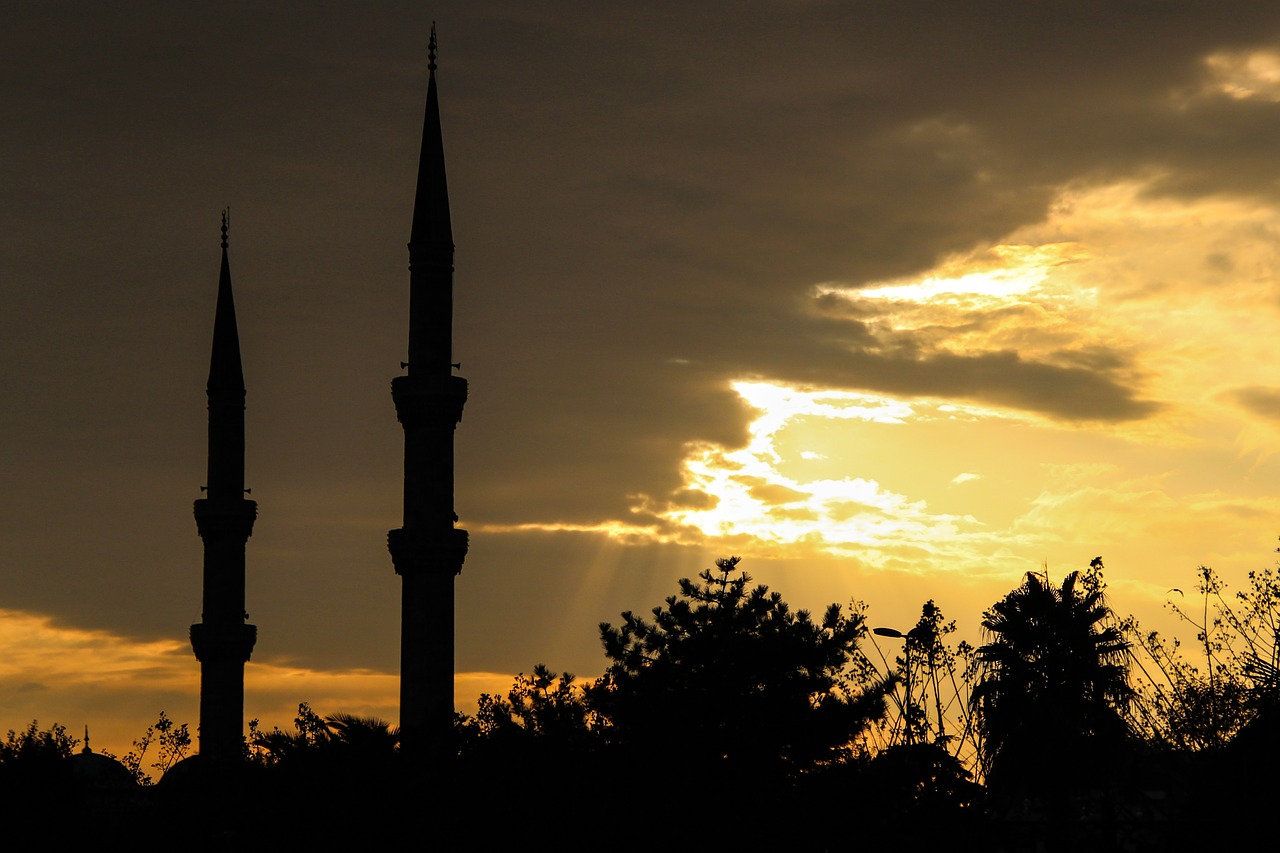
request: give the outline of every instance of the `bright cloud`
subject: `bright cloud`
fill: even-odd
[[[902,280],[871,288],[851,291],[833,287],[829,291],[861,299],[883,299],[895,302],[949,302],[967,307],[981,307],[984,303],[995,304],[1038,291],[1054,267],[1082,260],[1087,256],[1079,245],[1072,243],[1052,243],[1041,245],[1023,245],[1009,244],[992,247],[983,257],[965,256],[951,258],[934,271],[917,280]]]
[[[1173,442],[1185,441],[1190,421],[1201,421],[1206,410],[1240,408],[1227,398],[1236,386],[1270,387],[1273,342],[1280,331],[1280,315],[1276,310],[1280,264],[1280,214],[1267,204],[1224,198],[1183,201],[1149,195],[1147,182],[1124,182],[1105,186],[1064,190],[1045,222],[1018,230],[1002,245],[947,259],[919,280],[892,282],[866,289],[825,284],[815,289],[816,296],[834,295],[854,306],[874,336],[887,346],[899,341],[959,355],[1012,351],[1026,359],[1096,371],[1142,387],[1149,397],[1172,405],[1164,419],[1139,419],[1119,427],[1135,438]]]
[[[1280,101],[1280,54],[1270,50],[1240,52],[1223,52],[1212,54],[1204,60],[1211,77],[1210,90],[1237,100],[1256,99],[1271,101]]]
[[[733,382],[733,389],[759,413],[749,427],[750,439],[744,448],[730,449],[709,443],[693,447],[683,463],[686,489],[715,497],[700,506],[646,506],[689,536],[712,541],[750,540],[755,553],[787,553],[808,550],[858,558],[876,564],[896,563],[905,551],[924,553],[952,550],[957,544],[986,535],[977,521],[969,515],[932,512],[924,500],[914,499],[886,488],[873,479],[842,474],[833,477],[827,454],[802,449],[794,454],[803,463],[817,463],[809,477],[784,474],[789,460],[777,441],[780,434],[806,420],[839,421],[900,427],[912,422],[992,416],[986,409],[931,401],[906,401],[847,391],[793,389],[767,382]]]

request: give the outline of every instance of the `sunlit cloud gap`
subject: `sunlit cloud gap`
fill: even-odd
[[[934,271],[920,279],[895,281],[876,287],[852,290],[824,284],[816,289],[819,294],[831,293],[851,298],[917,302],[938,301],[958,301],[958,297],[987,297],[989,302],[997,302],[1037,291],[1054,267],[1088,258],[1082,247],[1075,243],[1065,242],[1040,245],[1017,245],[1007,244],[994,246],[981,256],[969,255],[952,258]]]
[[[737,381],[730,386],[757,413],[748,429],[750,438],[746,446],[735,450],[711,443],[691,445],[682,467],[685,499],[664,504],[651,500],[643,507],[683,531],[695,531],[698,537],[710,541],[750,540],[757,551],[775,551],[793,546],[877,561],[877,553],[899,550],[905,542],[922,551],[933,551],[940,542],[956,543],[971,535],[984,535],[980,524],[970,516],[931,513],[926,503],[888,490],[870,478],[849,476],[822,463],[823,454],[799,452],[800,457],[813,464],[814,478],[791,477],[779,470],[787,460],[777,444],[779,433],[803,419],[840,420],[899,427],[911,421],[982,417],[992,414],[982,408],[933,401],[907,401],[851,391],[805,390],[774,383]],[[689,501],[689,494],[707,496],[705,501]]]
[[[1219,52],[1205,58],[1205,65],[1210,77],[1208,92],[1224,95],[1235,100],[1256,99],[1275,102],[1280,100],[1280,54],[1269,50],[1237,52]]]
[[[667,535],[651,526],[607,520],[595,523],[541,522],[528,522],[513,524],[494,524],[490,523],[468,524],[468,529],[475,533],[502,534],[560,534],[564,533],[601,535],[609,539],[623,542],[640,541],[663,543],[676,542],[680,541],[679,537]]]

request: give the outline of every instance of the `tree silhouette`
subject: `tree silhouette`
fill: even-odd
[[[399,729],[379,718],[340,713],[321,718],[305,703],[300,703],[292,731],[275,730],[255,736],[255,745],[266,753],[265,762],[270,765],[300,763],[339,769],[353,764],[390,763],[395,759],[399,741]]]
[[[695,776],[749,772],[783,775],[837,759],[871,721],[883,716],[889,679],[870,685],[849,665],[862,660],[857,644],[866,631],[861,613],[845,614],[833,603],[818,623],[805,610],[792,613],[780,596],[761,585],[750,589],[746,572],[733,576],[740,558],[730,556],[700,574],[701,584],[682,578],[679,594],[653,610],[652,622],[626,612],[619,628],[603,622],[599,628],[606,655],[612,662],[605,675],[588,691],[589,702],[606,724],[609,740],[648,755],[669,754]]]
[[[1197,665],[1188,660],[1178,638],[1164,638],[1157,632],[1142,632],[1135,618],[1131,616],[1123,624],[1145,655],[1139,662],[1145,677],[1139,707],[1145,735],[1152,741],[1169,747],[1194,751],[1226,745],[1264,711],[1273,716],[1280,691],[1280,579],[1272,569],[1248,572],[1248,587],[1227,598],[1227,585],[1211,567],[1199,566],[1197,586],[1201,599],[1197,608],[1181,589],[1172,589],[1166,607],[1196,631],[1196,648],[1203,661]]]
[[[5,738],[0,741],[0,764],[26,762],[55,761],[69,757],[80,740],[67,733],[66,727],[56,723],[47,730],[40,730],[38,721],[34,720],[22,731],[9,730]]]
[[[50,799],[67,796],[71,779],[67,759],[79,741],[68,733],[64,726],[56,724],[45,730],[40,729],[37,721],[33,720],[24,730],[9,730],[5,738],[0,741],[0,798],[16,815],[35,809],[43,810]]]
[[[985,613],[981,627],[990,639],[976,653],[983,670],[971,696],[982,737],[982,764],[989,784],[994,788],[1048,791],[1079,783],[1098,767],[1097,759],[1125,738],[1128,728],[1122,712],[1133,694],[1127,679],[1126,656],[1129,646],[1116,626],[1104,624],[1111,614],[1103,600],[1100,558],[1087,573],[1071,572],[1057,589],[1037,573],[1028,573],[1023,583]]]
[[[155,744],[157,748],[155,759],[150,765],[156,772],[156,779],[160,778],[171,768],[187,756],[192,740],[187,723],[177,724],[161,711],[155,724],[151,725],[140,739],[133,741],[133,748],[120,760],[140,785],[148,786],[154,784],[155,780],[143,767],[144,761],[151,746]]]
[[[457,715],[457,728],[463,752],[542,749],[564,752],[590,749],[598,740],[598,718],[586,703],[585,689],[576,684],[573,673],[555,673],[543,664],[536,664],[530,675],[518,674],[507,696],[480,694],[476,716]]]
[[[292,729],[258,733],[253,744],[262,756],[257,780],[274,807],[254,828],[262,848],[314,846],[318,849],[364,849],[402,838],[415,823],[397,812],[405,803],[402,785],[405,775],[398,749],[399,729],[378,718],[341,713],[321,717],[305,702],[299,705]],[[411,815],[420,816],[426,807],[417,802]]]

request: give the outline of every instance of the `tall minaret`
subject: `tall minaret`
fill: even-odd
[[[245,437],[244,433],[245,391],[227,251],[228,211],[222,212],[222,255],[208,384],[208,452],[207,497],[195,501],[194,512],[199,534],[204,542],[203,603],[202,621],[191,626],[191,641],[195,655],[201,663],[199,754],[217,761],[239,760],[243,754],[244,663],[248,660],[256,640],[256,627],[247,623],[245,607],[245,548],[257,514],[256,502],[245,498],[244,477]]]
[[[433,24],[429,49],[429,80],[416,195],[409,248],[410,274],[409,335],[407,373],[392,380],[392,396],[405,438],[403,527],[389,532],[388,543],[396,573],[402,577],[401,706],[400,723],[403,746],[411,758],[444,756],[450,742],[453,720],[454,636],[454,578],[461,570],[467,549],[467,532],[454,526],[457,519],[453,504],[454,432],[467,397],[467,381],[452,374],[452,301],[453,245],[436,86],[436,36]]]

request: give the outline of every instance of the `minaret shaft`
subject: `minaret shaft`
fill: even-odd
[[[211,397],[208,409],[209,426],[207,492],[214,499],[238,499],[244,496],[244,468],[245,446],[244,438],[245,410],[244,395],[242,391],[239,401],[229,404],[225,402],[215,403]]]
[[[453,296],[452,292],[453,264],[453,244],[430,243],[421,245],[410,243],[410,288],[408,366],[408,375],[451,376]]]
[[[222,261],[208,387],[208,462],[207,497],[195,501],[194,512],[199,533],[204,543],[202,622],[190,626],[194,653],[201,664],[201,687],[199,742],[201,755],[217,762],[239,760],[243,755],[243,672],[256,640],[256,627],[245,623],[245,551],[257,514],[256,502],[244,498],[244,428],[245,394],[226,243],[226,220],[224,215]]]
[[[416,199],[409,246],[410,264],[408,372],[392,381],[392,396],[405,438],[403,527],[389,532],[388,543],[396,572],[402,576],[401,731],[405,751],[413,759],[445,756],[451,740],[453,720],[454,636],[454,578],[461,570],[467,548],[467,531],[455,527],[454,494],[454,432],[467,397],[467,382],[452,371],[452,308],[453,246],[435,76],[433,28],[429,82]]]

